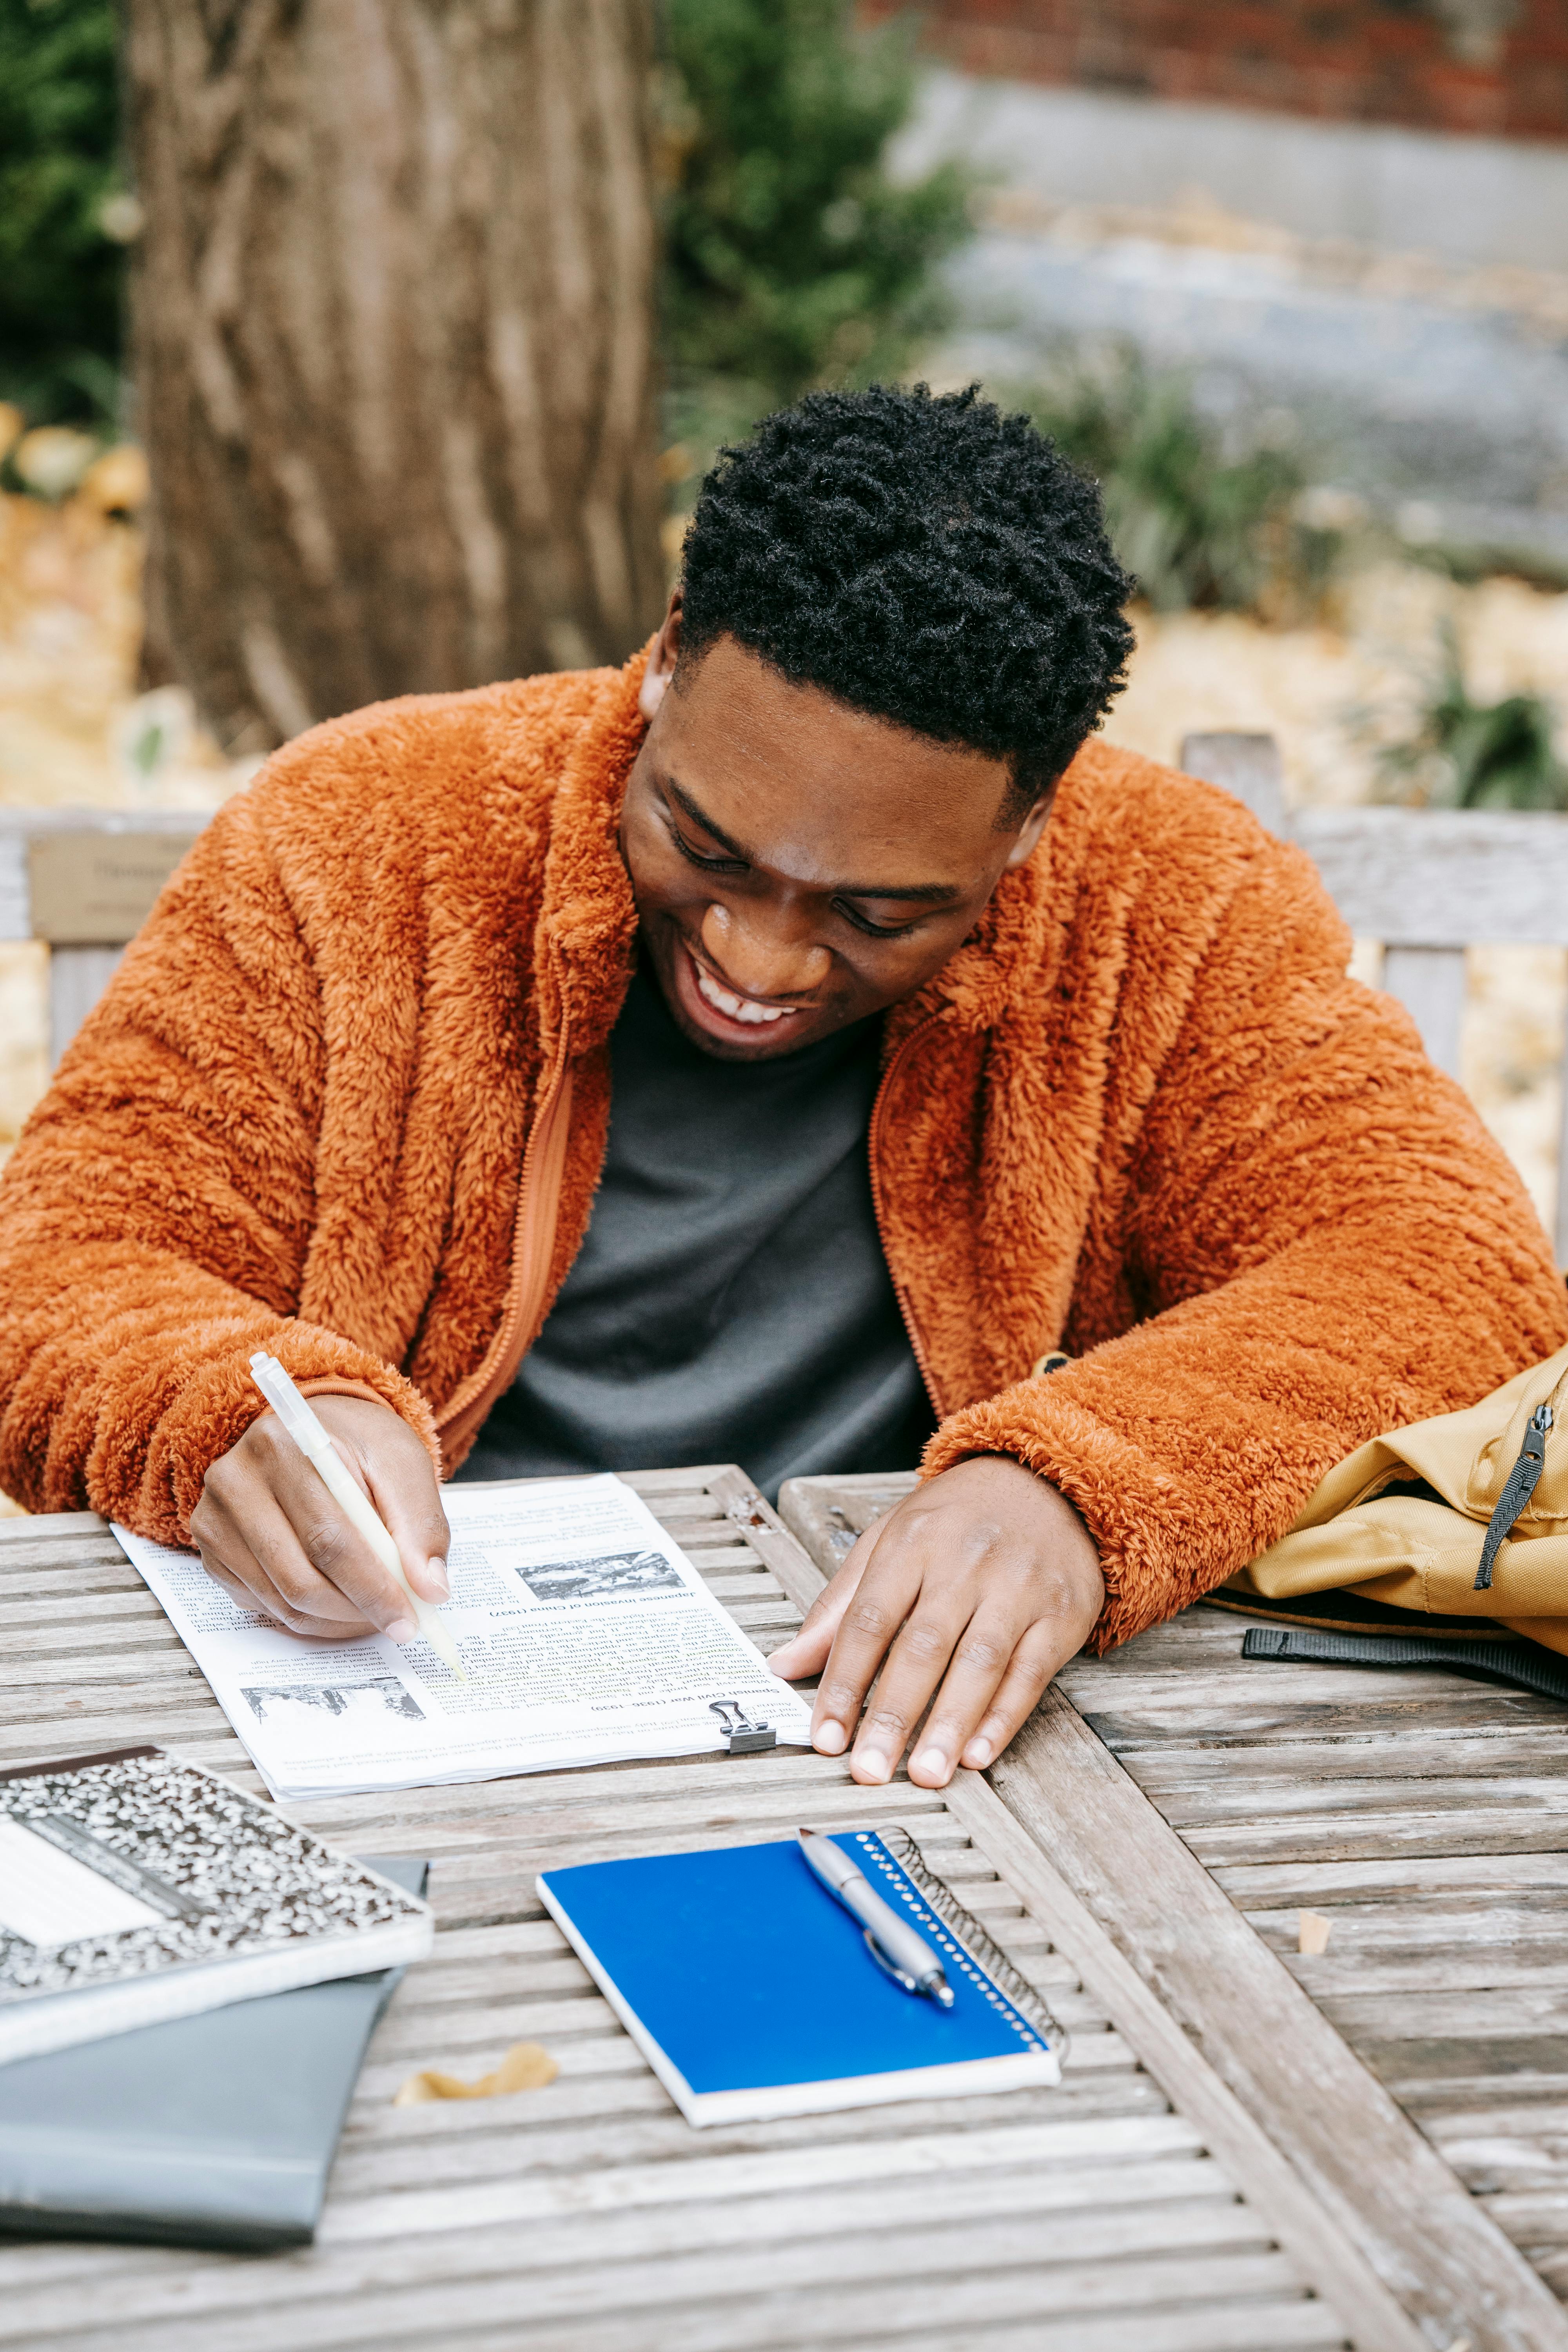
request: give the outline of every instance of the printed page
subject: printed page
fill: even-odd
[[[454,1540],[447,1559],[452,1597],[441,1610],[469,1677],[460,1682],[423,1640],[400,1648],[384,1636],[321,1643],[291,1634],[262,1612],[243,1611],[206,1574],[197,1555],[160,1546],[117,1527],[114,1532],[195,1657],[268,1788],[280,1799],[364,1792],[638,1758],[702,1752],[723,1746],[713,1700],[736,1700],[749,1717],[772,1724],[781,1744],[809,1744],[810,1705],[780,1681],[629,1486],[607,1475],[491,1488],[448,1487],[442,1495]]]

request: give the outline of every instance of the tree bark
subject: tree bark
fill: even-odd
[[[382,698],[623,658],[657,621],[663,595],[654,403],[654,221],[648,139],[649,0],[130,0],[126,49],[130,154],[145,220],[132,275],[132,341],[141,428],[152,462],[148,664],[181,678],[230,752],[265,748],[324,718]]]

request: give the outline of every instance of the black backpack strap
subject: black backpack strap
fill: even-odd
[[[1415,1633],[1352,1633],[1269,1626],[1249,1628],[1243,1638],[1242,1655],[1248,1658],[1388,1668],[1430,1665],[1476,1672],[1562,1701],[1568,1701],[1568,1660],[1534,1643],[1482,1639],[1468,1641]]]

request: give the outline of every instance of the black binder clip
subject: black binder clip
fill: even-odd
[[[723,1700],[710,1703],[711,1711],[720,1717],[724,1747],[730,1755],[743,1755],[774,1748],[777,1743],[776,1730],[765,1722],[749,1720],[738,1700]]]

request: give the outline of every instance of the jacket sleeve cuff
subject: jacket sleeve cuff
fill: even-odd
[[[442,1454],[431,1409],[422,1393],[391,1366],[321,1328],[294,1323],[247,1334],[241,1347],[208,1357],[170,1400],[151,1437],[134,1509],[122,1512],[132,1528],[166,1543],[188,1547],[190,1517],[201,1496],[206,1470],[233,1446],[267,1408],[249,1374],[248,1356],[258,1346],[268,1346],[306,1394],[345,1393],[386,1404],[406,1421],[426,1444],[439,1478]]]
[[[296,1381],[304,1396],[341,1394],[388,1405],[405,1418],[425,1443],[439,1482],[444,1473],[443,1451],[432,1412],[423,1394],[402,1376],[392,1372],[390,1379],[378,1387],[366,1381],[344,1376],[328,1375]]]

